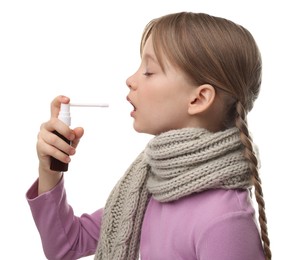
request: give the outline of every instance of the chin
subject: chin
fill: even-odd
[[[140,127],[134,123],[133,126],[134,130],[138,133],[140,133],[152,135],[157,135],[157,132],[153,129],[148,128]]]

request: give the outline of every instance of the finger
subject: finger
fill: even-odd
[[[50,132],[56,131],[67,139],[71,141],[75,139],[75,134],[73,130],[68,126],[61,121],[56,118],[53,117],[48,121],[42,124],[40,128],[40,132],[46,134],[47,134]]]
[[[38,156],[41,162],[47,164],[49,167],[51,160],[50,158],[53,157],[60,161],[61,161],[65,163],[69,163],[71,160],[69,155],[50,145],[45,142],[43,141],[45,140],[41,140],[37,142],[37,146]]]
[[[40,147],[40,153],[43,153],[44,157],[46,155],[45,152],[47,152],[47,155],[52,156],[56,158],[56,153],[57,155],[59,154],[60,155],[59,151],[60,151],[69,155],[71,155],[75,154],[75,148],[71,146],[69,142],[65,140],[53,132],[44,128],[39,132],[38,137],[38,143],[43,144],[53,147],[48,150],[48,148],[44,151],[42,151],[42,147]]]

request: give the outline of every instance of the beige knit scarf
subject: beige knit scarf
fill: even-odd
[[[172,130],[154,137],[148,144],[144,150],[131,165],[112,191],[105,206],[100,235],[95,260],[133,260],[138,259],[141,228],[145,210],[150,196],[161,202],[166,202],[176,200],[193,193],[216,188],[232,189],[239,188],[248,188],[251,184],[251,177],[248,163],[243,155],[239,132],[235,127],[221,132],[212,133],[200,128],[185,128],[178,130]]]

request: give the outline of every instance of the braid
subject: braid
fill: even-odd
[[[250,168],[253,178],[252,182],[254,186],[256,200],[258,204],[259,214],[259,220],[261,231],[261,235],[263,243],[266,260],[271,260],[270,239],[269,241],[267,227],[267,222],[265,210],[265,204],[261,184],[261,180],[259,176],[258,167],[258,161],[253,149],[253,142],[248,130],[246,115],[245,109],[239,100],[236,104],[236,108],[237,114],[235,123],[240,132],[240,139],[244,146],[244,154],[247,159],[250,163]]]

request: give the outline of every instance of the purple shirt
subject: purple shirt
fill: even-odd
[[[140,254],[140,259],[145,260],[254,260],[265,260],[259,233],[254,217],[254,212],[248,190],[231,190],[215,189],[191,195],[173,202],[161,203],[151,198],[145,214],[141,233]],[[80,217],[74,216],[73,210],[66,200],[66,193],[64,187],[64,179],[53,189],[37,197],[37,180],[27,192],[27,198],[32,214],[41,237],[44,251],[47,258],[53,260],[71,260],[94,254],[97,246],[103,210],[98,210],[92,214],[84,214]]]

